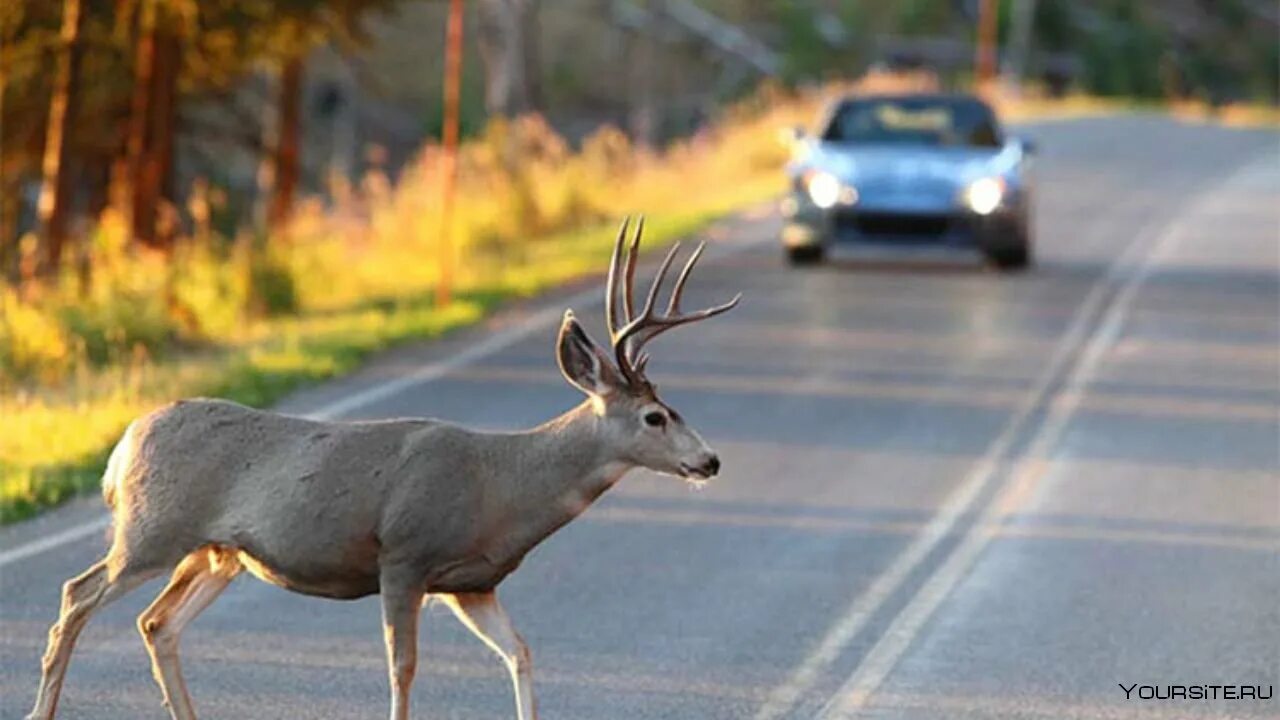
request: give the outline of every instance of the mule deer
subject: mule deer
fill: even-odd
[[[719,459],[696,432],[659,397],[645,375],[645,345],[664,331],[729,311],[740,299],[685,315],[679,308],[684,286],[703,249],[699,245],[676,279],[665,312],[654,307],[678,246],[663,259],[640,313],[636,314],[633,289],[642,220],[627,248],[627,222],[622,223],[614,249],[606,286],[606,318],[613,350],[612,361],[567,310],[558,335],[558,361],[565,379],[588,396],[586,402],[536,428],[520,432],[482,432],[431,419],[360,422],[320,422],[250,409],[230,402],[204,399],[177,402],[133,422],[112,452],[103,481],[103,496],[113,515],[113,540],[106,557],[64,585],[60,617],[51,629],[37,698],[29,719],[52,719],[75,640],[93,612],[162,573],[173,571],[167,586],[137,620],[169,713],[178,720],[196,717],[178,663],[180,631],[215,599],[242,570],[289,590],[328,598],[351,599],[381,593],[393,720],[406,720],[415,670],[419,608],[434,597],[502,658],[512,678],[519,718],[535,718],[529,653],[498,600],[494,590],[532,548],[574,518],[632,468],[641,467],[691,480],[706,480],[719,472]]]

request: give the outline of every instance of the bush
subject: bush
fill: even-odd
[[[166,309],[162,289],[157,289],[154,293],[122,292],[113,296],[92,298],[78,303],[63,304],[57,309],[60,320],[65,329],[80,341],[88,361],[96,365],[123,361],[139,351],[144,351],[149,355],[161,354],[179,335],[178,329]]]
[[[180,325],[184,338],[208,341],[233,337],[243,324],[249,307],[251,283],[244,269],[244,262],[237,257],[229,256],[218,247],[193,245],[179,248],[176,252],[169,290],[169,312]]]
[[[12,288],[0,287],[0,375],[19,378],[33,377],[45,383],[57,381],[69,371],[74,360],[72,340],[60,318],[36,306],[23,302]]]
[[[252,263],[250,277],[252,308],[259,316],[273,317],[293,313],[299,309],[298,298],[294,275],[289,267],[275,259],[273,253],[262,253]]]

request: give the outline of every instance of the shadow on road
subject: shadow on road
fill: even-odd
[[[946,275],[977,275],[997,272],[983,263],[980,259],[948,258],[918,258],[914,257],[900,258],[866,258],[848,257],[828,259],[823,265],[803,269],[837,272],[875,274]]]

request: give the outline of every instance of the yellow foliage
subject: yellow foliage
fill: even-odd
[[[72,346],[66,330],[56,317],[36,306],[23,301],[11,287],[0,287],[0,373],[7,375],[34,375],[44,382],[53,382],[62,378],[71,367],[73,360]]]
[[[636,148],[618,128],[602,127],[574,149],[539,116],[496,121],[459,149],[457,190],[444,253],[443,151],[430,144],[407,163],[395,185],[378,171],[355,183],[335,177],[326,201],[302,200],[286,237],[257,240],[246,229],[237,238],[181,238],[172,258],[145,251],[130,243],[124,218],[109,212],[100,217],[86,242],[88,279],[69,266],[63,276],[19,293],[0,283],[0,519],[18,503],[52,503],[69,491],[64,470],[87,473],[131,417],[173,397],[208,392],[228,393],[248,402],[268,402],[295,382],[344,371],[364,352],[477,319],[484,306],[464,301],[442,310],[425,301],[441,278],[447,256],[458,291],[485,298],[532,293],[607,263],[612,223],[623,214],[646,213],[654,242],[687,234],[711,217],[776,196],[784,190],[783,166],[790,151],[781,129],[811,123],[828,99],[847,92],[929,89],[930,76],[871,75],[860,80],[796,93],[769,85],[722,112],[708,127],[657,152]],[[1116,106],[1087,98],[1048,101],[1033,93],[1024,97],[992,96],[999,109],[1009,116],[1116,111]],[[1275,122],[1275,116],[1234,109],[1221,114],[1231,122]],[[1202,117],[1200,108],[1179,108],[1184,117]]]

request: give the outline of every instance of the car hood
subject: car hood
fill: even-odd
[[[863,207],[924,212],[941,211],[954,205],[965,187],[978,178],[995,174],[1002,174],[1006,164],[1001,149],[910,146],[853,147],[819,142],[814,148],[807,165],[836,175],[842,182],[856,187]]]
[[[891,146],[854,148],[821,142],[811,157],[811,165],[833,173],[843,181],[859,185],[879,182],[946,181],[960,185],[996,171],[996,161],[1001,153],[999,149],[977,148]]]

